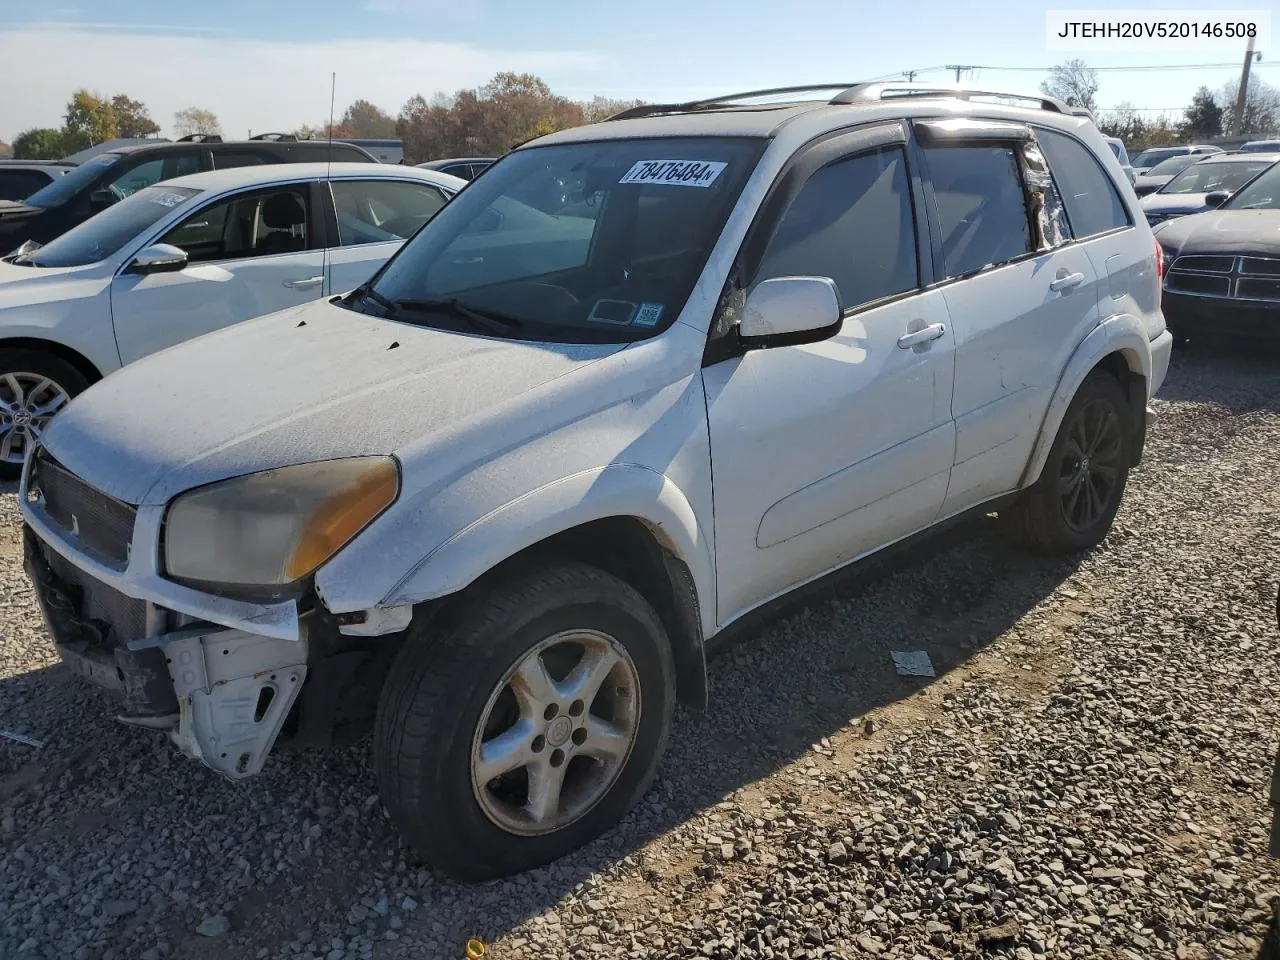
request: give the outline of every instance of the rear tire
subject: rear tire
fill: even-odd
[[[572,563],[548,569],[520,571],[469,590],[428,634],[412,632],[399,653],[381,695],[374,736],[375,768],[383,801],[402,834],[425,860],[442,873],[467,880],[491,879],[522,871],[561,857],[606,832],[639,800],[653,779],[667,739],[675,697],[675,672],[669,643],[658,615],[631,585],[588,565]]]
[[[1008,535],[1025,546],[1044,553],[1075,553],[1098,545],[1107,535],[1121,502],[1131,464],[1134,438],[1128,426],[1133,417],[1124,389],[1110,373],[1095,369],[1082,383],[1065,414],[1038,481],[1010,507],[999,514]]]
[[[26,450],[39,436],[53,414],[90,385],[81,372],[65,360],[45,352],[23,348],[0,349],[0,482],[13,482],[19,479]]]

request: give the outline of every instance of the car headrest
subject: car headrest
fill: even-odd
[[[273,196],[267,200],[262,209],[262,218],[266,226],[275,229],[287,229],[305,222],[305,212],[301,202],[294,193],[281,193]]]

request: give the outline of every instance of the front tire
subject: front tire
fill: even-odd
[[[468,880],[492,879],[519,872],[561,857],[605,832],[637,802],[651,782],[667,739],[675,696],[674,666],[668,638],[654,609],[628,584],[591,566],[574,563],[543,570],[525,570],[471,590],[430,636],[411,633],[397,657],[381,696],[375,730],[375,766],[382,798],[398,828],[419,854],[442,873]]]
[[[1125,392],[1114,376],[1103,370],[1095,370],[1082,382],[1063,419],[1038,481],[1008,509],[1001,512],[1001,519],[1010,536],[1026,546],[1044,553],[1073,553],[1092,548],[1105,539],[1121,503],[1133,454],[1132,415]]]
[[[80,371],[62,359],[47,353],[23,348],[0,349],[0,482],[13,482],[19,479],[24,458],[29,446],[37,441],[53,415],[71,399],[89,386],[88,381]]]

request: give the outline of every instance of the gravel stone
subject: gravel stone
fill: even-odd
[[[222,914],[205,918],[196,928],[196,932],[202,936],[212,938],[223,936],[230,930],[230,919]]]

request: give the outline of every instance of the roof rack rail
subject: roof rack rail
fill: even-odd
[[[194,133],[178,138],[176,142],[211,143],[218,143],[223,142],[221,136],[216,134],[209,134]]]
[[[294,134],[269,132],[251,136],[250,135],[249,140],[260,141],[297,141],[298,137]]]
[[[856,84],[840,92],[828,102],[833,105],[849,105],[872,102],[899,97],[951,97],[968,101],[973,97],[992,97],[1036,103],[1040,109],[1071,115],[1091,115],[1087,113],[1076,113],[1080,108],[1073,108],[1057,98],[1045,95],[1032,95],[973,88],[956,84],[927,84],[890,81]]]
[[[719,107],[734,106],[739,101],[763,97],[834,90],[839,91],[847,89],[855,85],[845,82],[824,84],[810,84],[794,86],[762,89],[722,95],[712,98],[677,103],[640,105],[607,118],[611,120],[631,119],[661,114],[691,112]],[[760,106],[772,106],[771,103]]]

